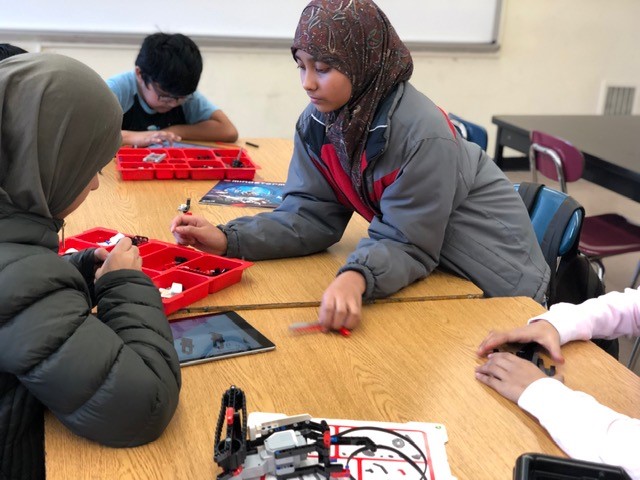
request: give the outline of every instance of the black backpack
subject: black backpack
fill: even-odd
[[[578,304],[601,295],[605,293],[605,287],[587,257],[578,250],[580,231],[585,213],[584,208],[574,199],[567,194],[555,210],[545,211],[545,214],[552,215],[550,220],[540,239],[540,245],[545,258],[551,269],[551,276],[547,292],[547,306],[549,307],[556,303],[563,302]],[[558,193],[541,184],[524,182],[518,186],[518,191],[530,215],[537,214],[536,207],[549,192]],[[575,213],[579,211],[580,219],[577,227],[578,231],[573,235],[573,243],[561,253],[561,244],[567,228]],[[593,341],[617,359],[618,357],[618,340],[601,340]]]

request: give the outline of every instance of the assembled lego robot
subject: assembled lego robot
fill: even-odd
[[[360,446],[352,455],[366,450],[374,452],[379,448],[394,451],[411,464],[426,480],[426,456],[413,444],[425,461],[425,472],[408,458],[393,448],[377,445],[367,437],[355,436],[331,435],[327,421],[313,422],[309,415],[299,415],[266,422],[249,428],[249,436],[247,440],[247,425],[246,402],[244,394],[239,388],[233,386],[223,394],[221,408],[216,429],[214,459],[223,471],[218,475],[217,480],[259,480],[270,474],[279,479],[291,479],[314,473],[326,479],[353,479],[347,466],[332,461],[330,455],[330,445],[356,445]],[[222,431],[226,422],[226,437],[222,439]],[[307,458],[309,453],[317,453],[317,458]],[[412,442],[408,439],[394,432],[388,431],[392,434]]]

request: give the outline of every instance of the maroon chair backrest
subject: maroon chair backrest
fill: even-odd
[[[571,182],[576,181],[582,177],[584,166],[584,158],[581,152],[570,143],[560,138],[538,131],[531,131],[531,142],[553,150],[557,153],[561,160],[563,167],[566,182]],[[553,161],[547,154],[540,152],[535,152],[536,165],[539,172],[546,177],[558,181],[555,165]]]

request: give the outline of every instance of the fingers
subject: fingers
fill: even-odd
[[[192,246],[196,244],[196,240],[193,229],[191,225],[198,225],[198,217],[181,214],[173,218],[170,228],[170,230],[178,244]]]
[[[196,215],[179,214],[172,220],[171,224],[170,229],[172,233],[177,231],[180,232],[180,227],[187,226],[193,226],[197,227],[206,225],[208,223],[202,218]]]
[[[331,297],[332,298],[328,298],[323,297],[320,308],[319,314],[318,321],[322,327],[325,332],[332,328],[335,308],[335,299]]]
[[[486,338],[483,340],[477,350],[477,356],[485,356],[490,353],[496,348],[503,344],[507,343],[507,332],[499,331],[490,331]]]
[[[94,256],[96,263],[101,263],[105,261],[108,255],[108,251],[104,248],[97,248],[94,252]]]
[[[477,370],[475,374],[475,378],[484,384],[489,386],[495,390],[498,390],[501,380],[492,375],[485,373],[481,371]]]
[[[508,370],[509,366],[510,366],[509,357],[516,357],[509,353],[501,352],[499,353],[495,353],[489,354],[489,360],[482,365],[476,368],[477,372],[494,377],[498,379],[502,379]]]
[[[550,356],[552,360],[558,363],[562,364],[565,360],[561,352],[560,344],[556,342],[552,342],[547,344],[543,344]]]
[[[127,269],[142,270],[142,261],[137,247],[133,245],[131,240],[129,237],[125,237],[118,242],[107,256],[104,261],[101,267],[96,270],[95,276],[96,280],[108,272],[123,269]]]
[[[133,246],[131,238],[127,237],[123,237],[125,238],[120,239],[117,243],[112,250],[112,253],[123,252],[131,249]]]
[[[323,331],[334,330],[338,330],[342,328],[353,329],[361,322],[361,305],[353,304],[350,305],[341,299],[333,297],[328,297],[322,301],[319,314],[318,321],[323,327]]]
[[[174,142],[177,142],[181,140],[181,137],[170,131],[163,130],[155,132],[155,139],[156,137],[155,143],[163,143],[165,142],[172,146]]]

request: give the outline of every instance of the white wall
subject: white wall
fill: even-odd
[[[489,130],[491,153],[495,132],[490,118],[495,114],[598,114],[601,103],[604,83],[637,86],[634,114],[640,113],[640,2],[635,0],[509,0],[505,2],[502,20],[501,49],[496,53],[470,53],[464,54],[413,52],[415,67],[412,83],[443,108],[483,125]],[[295,65],[287,49],[223,48],[207,47],[201,49],[206,63],[199,89],[228,114],[244,137],[292,137],[295,120],[306,104],[306,97],[300,86]],[[39,44],[14,41],[29,50],[55,51],[74,57],[88,64],[105,77],[132,68],[139,46],[104,46],[73,44]]]

